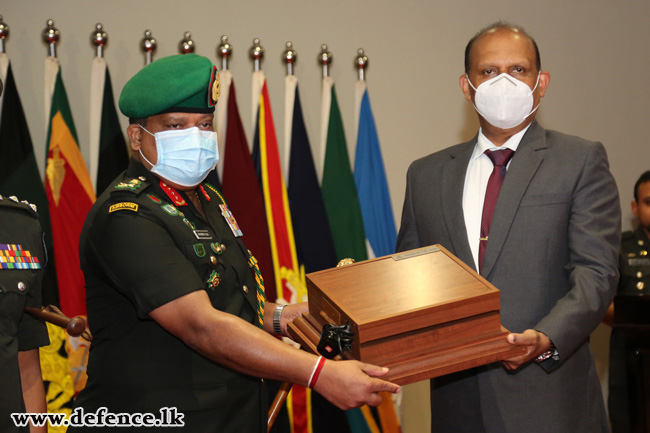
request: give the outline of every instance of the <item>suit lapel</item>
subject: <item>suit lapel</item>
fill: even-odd
[[[463,199],[463,193],[467,167],[475,146],[477,137],[459,146],[457,152],[451,155],[450,160],[443,166],[442,181],[442,186],[443,190],[442,197],[442,208],[444,218],[452,244],[451,249],[456,256],[469,265],[476,268],[469,244],[462,205]]]
[[[534,121],[522,139],[514,155],[509,167],[501,189],[493,217],[481,272],[482,276],[487,277],[494,266],[502,249],[524,194],[538,169],[544,159],[546,150],[545,131]]]

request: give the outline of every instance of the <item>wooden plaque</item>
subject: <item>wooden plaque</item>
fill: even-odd
[[[307,349],[315,352],[323,324],[343,325],[349,323],[354,334],[353,348],[343,353],[344,357],[391,368],[387,380],[400,384],[406,384],[509,358],[523,353],[525,348],[509,345],[505,339],[508,331],[501,326],[499,291],[487,281],[441,246],[437,245],[307,274],[309,313],[293,322],[289,327],[291,335]]]

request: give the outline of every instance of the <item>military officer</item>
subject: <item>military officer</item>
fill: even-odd
[[[41,228],[35,206],[12,196],[0,196],[0,391],[0,432],[46,432],[47,427],[17,427],[11,417],[11,413],[46,413],[45,395],[40,366],[39,347],[49,345],[47,329],[44,323],[24,313],[25,307],[41,308],[41,290],[42,270],[47,262]]]
[[[354,361],[335,362],[322,359],[287,345],[268,334],[286,334],[286,324],[307,310],[304,304],[282,307],[265,301],[262,277],[253,254],[244,246],[245,235],[219,189],[203,180],[218,162],[217,139],[213,126],[214,107],[219,94],[218,73],[209,59],[193,54],[164,57],[143,68],[123,87],[119,108],[131,121],[127,130],[133,155],[127,170],[101,195],[89,213],[80,238],[80,259],[86,282],[88,320],[94,337],[88,364],[88,382],[74,404],[86,413],[105,407],[110,413],[163,413],[163,408],[172,408],[181,414],[185,432],[265,432],[267,405],[262,377],[310,386],[342,409],[381,402],[380,391],[398,392],[398,386],[377,378],[388,370]],[[178,426],[176,417],[170,425]]]
[[[627,231],[622,234],[621,252],[619,257],[620,279],[616,297],[642,297],[650,295],[650,171],[645,171],[637,181],[634,187],[634,199],[631,203],[632,212],[640,225],[633,231]],[[631,410],[635,412],[638,402],[629,400],[628,381],[629,373],[626,368],[626,352],[631,349],[626,346],[625,336],[622,330],[613,327],[610,342],[609,390],[608,404],[613,433],[628,433],[633,431],[631,427],[634,420],[630,416]],[[613,319],[613,308],[608,313],[609,318]]]

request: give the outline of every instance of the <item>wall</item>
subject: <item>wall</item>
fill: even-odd
[[[59,0],[55,2],[32,0],[4,0],[0,12],[12,32],[7,44],[37,155],[44,155],[45,123],[43,101],[43,62],[48,50],[40,38],[47,19],[52,18],[62,34],[58,53],[81,145],[87,156],[90,67],[94,51],[89,39],[96,23],[102,23],[110,38],[105,53],[116,93],[144,63],[139,47],[145,29],[150,29],[159,43],[155,58],[176,53],[184,32],[191,31],[199,53],[217,61],[215,51],[222,35],[227,34],[234,50],[230,66],[236,82],[241,113],[246,131],[251,131],[250,61],[247,56],[253,38],[259,37],[267,52],[262,67],[266,70],[279,138],[283,137],[283,64],[280,57],[287,41],[292,41],[299,55],[295,73],[301,82],[303,108],[313,148],[317,147],[320,130],[320,68],[316,60],[321,44],[326,43],[335,57],[331,68],[346,128],[350,154],[354,156],[353,117],[353,85],[357,75],[353,63],[358,48],[363,47],[370,59],[367,80],[382,147],[396,220],[399,224],[407,167],[412,160],[474,136],[478,126],[473,108],[465,102],[458,87],[465,43],[478,29],[496,20],[502,19],[523,25],[536,39],[541,51],[543,68],[551,72],[551,84],[537,116],[543,126],[603,142],[608,150],[611,166],[621,193],[624,229],[631,228],[631,189],[640,172],[650,168],[646,123],[650,116],[650,82],[645,75],[650,68],[650,50],[646,49],[650,34],[650,2],[639,0],[590,0],[527,2],[510,0],[484,1],[359,0],[355,1],[219,1],[121,0],[101,1]],[[414,388],[404,421],[404,433],[426,431],[426,383]],[[600,372],[606,371],[608,329],[599,329],[593,338]]]

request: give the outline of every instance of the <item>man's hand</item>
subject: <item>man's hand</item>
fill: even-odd
[[[280,321],[283,336],[290,337],[290,336],[287,330],[288,324],[303,314],[306,314],[308,311],[308,303],[304,302],[305,303],[291,304],[286,306],[282,312],[281,323]]]
[[[522,355],[507,359],[503,361],[504,366],[510,370],[514,370],[550,349],[551,343],[549,338],[544,334],[538,331],[531,329],[529,329],[520,334],[512,333],[507,336],[507,340],[510,344],[522,346],[526,346],[526,352]]]
[[[385,391],[397,394],[401,390],[401,386],[376,378],[388,374],[388,369],[356,361],[331,361],[327,360],[315,385],[314,389],[338,408],[345,410],[360,407],[364,405],[377,406],[383,401],[378,393]]]

